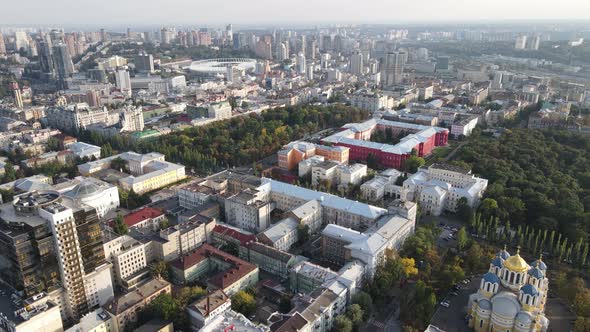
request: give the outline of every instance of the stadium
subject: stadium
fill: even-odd
[[[233,65],[237,67],[246,71],[253,70],[256,65],[256,60],[249,58],[219,58],[215,59],[210,59],[195,61],[192,62],[188,69],[195,74],[208,75],[225,74],[228,66]]]

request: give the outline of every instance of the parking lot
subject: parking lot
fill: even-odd
[[[454,296],[449,294],[453,291],[450,290],[445,297],[439,300],[439,303],[430,323],[448,332],[467,332],[472,330],[468,328],[467,322],[465,318],[467,314],[467,304],[469,295],[477,291],[481,278],[477,278],[473,278],[468,284],[460,284],[461,289],[455,292],[459,295]],[[439,304],[443,301],[448,301],[450,304],[447,309]]]

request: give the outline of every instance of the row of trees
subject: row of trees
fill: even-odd
[[[275,153],[286,144],[293,140],[300,139],[307,134],[331,127],[338,127],[346,123],[362,121],[368,117],[368,113],[359,109],[339,104],[328,106],[316,106],[308,105],[268,110],[259,115],[250,115],[217,122],[206,126],[189,128],[183,131],[151,139],[134,140],[126,136],[114,136],[108,137],[92,132],[85,131],[78,134],[81,140],[100,146],[108,152],[133,150],[142,153],[154,151],[164,154],[168,160],[181,163],[190,168],[204,173],[227,167],[235,166],[250,165],[254,162]]]
[[[495,244],[500,244],[517,245],[533,255],[538,256],[544,253],[547,258],[553,257],[556,262],[566,262],[580,268],[585,268],[589,262],[588,257],[590,246],[587,240],[580,238],[576,241],[572,241],[561,233],[554,230],[543,229],[527,225],[519,225],[512,227],[509,221],[501,222],[498,217],[491,216],[485,219],[481,214],[476,214],[470,221],[469,227],[477,236]]]

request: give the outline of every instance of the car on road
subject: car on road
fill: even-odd
[[[443,307],[448,308],[450,307],[450,302],[446,301],[442,301],[441,303],[440,301],[440,305]]]

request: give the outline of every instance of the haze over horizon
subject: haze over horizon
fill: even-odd
[[[0,25],[59,25],[63,26],[86,25],[98,25],[111,26],[115,25],[202,24],[217,24],[232,23],[240,25],[360,23],[378,23],[387,24],[419,22],[446,23],[457,22],[535,20],[589,20],[590,2],[578,0],[564,0],[557,2],[550,0],[504,0],[490,1],[440,0],[402,1],[366,0],[361,2],[354,0],[324,0],[314,1],[312,6],[308,3],[304,5],[284,0],[257,0],[255,5],[244,0],[227,0],[223,2],[207,2],[184,0],[169,0],[165,2],[154,2],[138,0],[127,0],[123,1],[107,0],[92,4],[71,0],[32,0],[28,2],[8,2],[2,5],[3,9],[0,13]],[[15,14],[25,12],[27,16]]]

